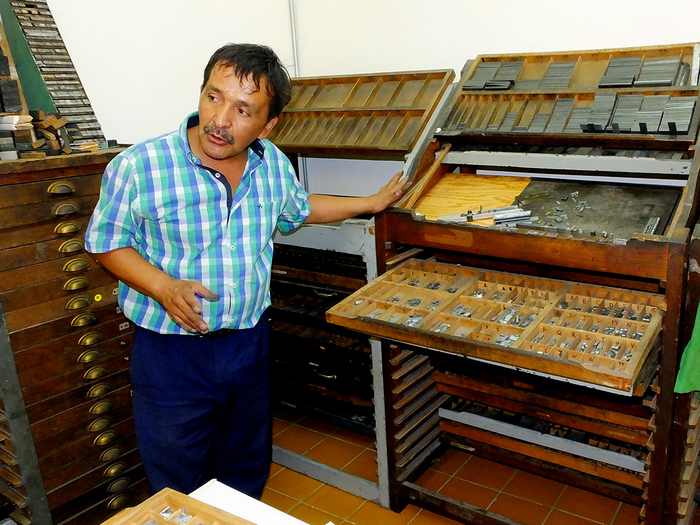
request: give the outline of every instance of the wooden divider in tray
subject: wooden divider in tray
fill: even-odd
[[[103,525],[255,525],[249,521],[218,509],[172,489],[165,488],[135,507],[124,510],[115,516],[106,521]]]
[[[410,151],[454,75],[450,70],[434,71],[389,73],[370,75],[355,75],[332,77],[298,78],[293,80],[292,97],[270,139],[286,151],[321,152],[331,149],[335,155],[345,150],[354,152],[360,151],[365,154],[380,152],[402,155]]]
[[[372,335],[430,348],[435,348],[599,386],[628,395],[635,393],[635,386],[660,331],[665,305],[664,296],[620,289],[478,269],[449,264],[411,259],[401,266],[388,272],[347,298],[326,313],[329,322]]]

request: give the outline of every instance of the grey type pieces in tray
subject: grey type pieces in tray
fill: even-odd
[[[623,95],[618,97],[614,115],[607,129],[608,131],[619,132],[646,133],[688,133],[696,102],[696,97],[674,97],[666,95]]]
[[[519,75],[523,65],[523,61],[512,61],[508,62],[481,62],[470,79],[463,84],[462,88],[465,90],[504,90],[509,89],[513,86]]]

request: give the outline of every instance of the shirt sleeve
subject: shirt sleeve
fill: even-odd
[[[288,233],[300,227],[304,222],[310,213],[310,208],[308,198],[308,194],[304,189],[298,180],[291,165],[292,164],[288,164],[286,177],[287,183],[287,197],[283,208],[278,220],[277,226],[280,232],[284,233]]]
[[[133,246],[133,238],[135,227],[132,208],[135,204],[136,195],[133,164],[128,156],[121,154],[108,163],[102,178],[99,200],[94,210],[88,225],[85,236],[85,249],[92,253],[104,253],[120,248]]]

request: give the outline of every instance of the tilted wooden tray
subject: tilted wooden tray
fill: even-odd
[[[126,509],[103,523],[103,525],[255,525],[251,522],[233,515],[204,503],[186,495],[171,489],[165,488],[135,507]]]
[[[614,288],[477,269],[456,265],[411,259],[401,266],[384,274],[326,312],[328,322],[371,335],[425,347],[443,350],[598,386],[623,394],[633,395],[637,381],[661,329],[665,303],[663,296]]]

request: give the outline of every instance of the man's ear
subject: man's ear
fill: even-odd
[[[265,126],[258,136],[259,139],[267,138],[279,121],[279,117],[275,117],[271,119],[270,119]]]

